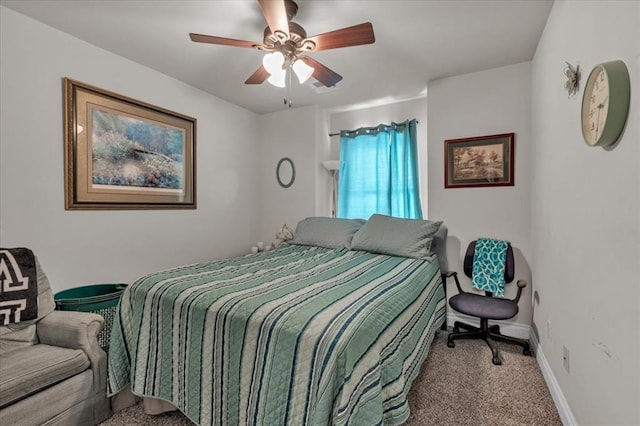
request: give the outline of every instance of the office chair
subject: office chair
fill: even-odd
[[[500,341],[515,344],[523,347],[523,355],[532,355],[528,341],[504,335],[500,333],[499,325],[489,326],[488,320],[506,320],[514,317],[519,311],[518,304],[523,288],[527,286],[527,281],[521,280],[517,281],[518,291],[515,299],[509,299],[494,297],[493,293],[485,290],[484,295],[466,292],[462,289],[456,272],[449,272],[446,276],[454,278],[459,293],[449,299],[449,304],[454,310],[480,319],[480,328],[458,321],[454,323],[453,332],[448,335],[447,345],[451,348],[455,347],[454,341],[460,339],[483,339],[492,350],[492,363],[500,366],[502,362],[495,341]],[[463,266],[464,272],[469,278],[473,278],[473,264],[476,247],[476,241],[472,241],[466,251]],[[514,259],[512,246],[508,244],[506,255],[504,278],[506,283],[512,282],[514,278]],[[468,331],[460,331],[461,328]]]

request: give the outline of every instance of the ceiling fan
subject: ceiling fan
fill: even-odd
[[[374,43],[375,39],[372,24],[368,22],[309,37],[303,27],[292,21],[298,10],[297,4],[292,0],[258,0],[267,24],[262,43],[200,34],[190,33],[191,40],[196,42],[258,49],[269,52],[263,59],[263,64],[246,80],[244,84],[261,84],[266,80],[275,86],[286,87],[285,78],[288,70],[292,69],[302,84],[311,76],[328,88],[338,83],[343,77],[306,54],[319,51]]]

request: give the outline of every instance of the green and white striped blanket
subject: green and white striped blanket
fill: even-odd
[[[365,252],[294,245],[285,245],[275,250],[236,258],[176,268],[142,277],[127,288],[122,297],[112,331],[109,355],[109,390],[112,395],[130,383],[134,394],[168,400],[199,425],[352,425],[401,424],[410,415],[406,395],[425,358],[435,332],[445,318],[445,300],[436,258],[424,260],[378,255]]]

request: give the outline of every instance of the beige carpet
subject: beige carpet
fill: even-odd
[[[498,343],[504,365],[498,367],[492,364],[490,350],[483,341],[474,340],[458,341],[453,349],[446,347],[446,334],[440,332],[433,344],[429,355],[409,394],[411,415],[405,426],[437,425],[484,425],[498,426],[533,425],[537,426],[562,424],[535,358],[522,355],[521,350],[515,346]],[[169,426],[188,426],[193,424],[178,411],[157,416],[146,415],[140,403],[116,414],[100,425],[106,426],[158,425]]]

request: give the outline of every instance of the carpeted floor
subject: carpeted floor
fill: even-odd
[[[481,340],[458,341],[453,349],[446,347],[446,333],[439,333],[433,344],[427,359],[409,394],[411,415],[405,426],[440,425],[485,425],[498,426],[533,425],[537,426],[562,424],[551,396],[534,357],[523,356],[519,348],[511,345],[498,343],[504,365],[498,366],[492,365],[490,348]],[[160,425],[165,426],[189,426],[194,424],[178,411],[157,416],[145,415],[141,403],[120,412],[101,424],[102,426]]]

